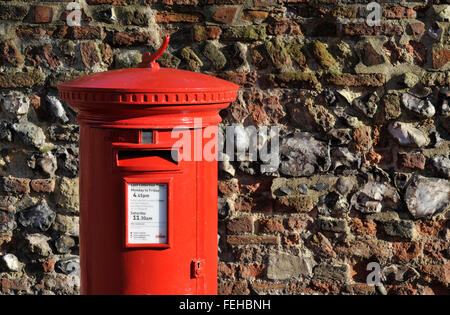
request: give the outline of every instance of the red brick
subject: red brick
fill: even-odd
[[[239,85],[243,87],[252,87],[255,85],[257,78],[257,73],[255,72],[245,72],[225,71],[227,72],[223,72],[218,75],[219,77],[232,82]]]
[[[247,281],[223,281],[218,283],[218,294],[221,295],[248,295],[250,292]]]
[[[22,278],[10,279],[6,278],[2,278],[0,282],[1,288],[3,293],[7,293],[11,291],[13,292],[17,291],[21,291],[24,292],[28,291],[30,287],[30,282]]]
[[[66,25],[59,25],[52,34],[53,37],[61,39],[66,38],[70,39],[91,40],[97,39],[102,40],[106,37],[106,35],[103,28],[99,26],[89,26],[85,25],[79,26],[75,26],[71,27]]]
[[[424,170],[426,161],[426,159],[424,155],[420,153],[398,153],[398,165],[400,168],[404,168],[417,169]]]
[[[372,146],[372,144],[371,127],[363,125],[363,126],[353,130],[353,141],[352,146],[354,150],[359,151],[365,151],[369,150]]]
[[[45,273],[52,272],[54,271],[54,267],[56,262],[54,259],[46,259],[42,264],[43,270]]]
[[[227,195],[235,193],[239,193],[239,187],[237,179],[230,179],[232,180],[223,181],[219,181],[218,184],[218,188],[219,192],[223,195]]]
[[[100,62],[100,57],[97,48],[97,46],[94,41],[86,41],[88,42],[84,42],[80,43],[80,52],[82,61],[86,68],[90,69],[96,64]]]
[[[209,4],[224,5],[236,5],[241,4],[245,1],[243,0],[207,0],[208,5]]]
[[[421,35],[425,32],[425,28],[423,23],[421,22],[413,22],[415,23],[410,23],[408,26],[408,30],[410,34],[415,36],[417,35]]]
[[[269,65],[266,58],[261,51],[261,50],[258,46],[254,45],[249,45],[249,49],[251,60],[256,69],[259,70],[266,69]]]
[[[287,246],[295,246],[300,244],[300,241],[301,239],[299,234],[294,232],[295,233],[289,233],[285,235],[283,235],[283,244]]]
[[[383,17],[390,19],[399,19],[408,18],[412,19],[417,17],[417,15],[414,9],[409,8],[401,6],[395,6],[393,7],[388,7],[383,9]]]
[[[433,68],[437,69],[441,68],[447,64],[450,60],[450,49],[440,49],[442,50],[434,51],[433,54]]]
[[[111,4],[112,5],[121,5],[123,1],[121,0],[87,0],[87,3],[93,5]]]
[[[23,63],[24,59],[19,50],[14,43],[10,40],[5,40],[7,41],[0,41],[0,65],[10,65],[16,67]]]
[[[57,68],[60,64],[59,60],[53,52],[53,48],[51,44],[46,44],[42,46],[29,46],[25,48],[24,53],[28,61],[29,61],[35,66],[39,66],[43,64],[47,66],[52,69]]]
[[[358,218],[355,217],[350,219],[350,227],[351,231],[353,234],[362,235],[368,235],[375,236],[377,232],[376,225],[376,223],[372,221],[364,221]]]
[[[303,36],[303,34],[299,24],[294,21],[285,19],[283,20],[274,21],[267,26],[267,32],[272,35],[294,35]]]
[[[6,192],[17,193],[22,193],[26,194],[30,193],[30,182],[31,180],[27,178],[17,178],[13,177],[9,176],[11,177],[4,177],[3,179],[4,189]]]
[[[363,283],[354,283],[356,284],[351,284],[346,286],[346,290],[351,294],[358,295],[372,295],[376,294],[376,287],[372,285],[370,285]]]
[[[302,215],[302,214],[298,216],[292,216],[288,218],[286,223],[287,227],[293,230],[303,231],[309,229],[312,225],[314,221],[314,220],[311,216],[307,215]]]
[[[53,14],[53,8],[48,6],[35,6],[33,9],[33,22],[36,23],[50,23],[52,22]]]
[[[441,283],[448,284],[450,283],[450,263],[447,263],[443,265],[425,265],[421,266],[420,271],[422,274],[422,278],[426,281],[428,282],[437,281]]]
[[[237,7],[219,7],[213,16],[212,19],[217,22],[225,24],[229,24],[233,22],[235,16],[237,11]]]
[[[423,250],[424,256],[428,259],[436,260],[436,261],[445,259],[447,255],[447,253],[449,245],[447,241],[445,240],[434,239],[434,240],[427,242],[425,242],[423,246]]]
[[[227,230],[232,233],[253,233],[254,217],[252,216],[244,216],[242,217],[237,218],[230,220],[227,224]]]
[[[336,256],[331,243],[322,233],[319,232],[315,234],[308,240],[308,246],[314,253],[320,257],[325,258],[331,258]]]
[[[370,26],[365,23],[354,23],[344,24],[342,31],[344,35],[353,36],[364,36],[384,35],[389,36],[398,35],[402,35],[404,31],[403,30],[402,26],[397,24],[384,22],[379,26]]]
[[[149,45],[152,43],[152,39],[151,35],[147,32],[117,32],[113,35],[113,39],[112,42],[114,46],[124,46],[145,45]]]
[[[257,221],[258,231],[260,233],[269,233],[282,232],[284,231],[283,220],[281,219],[274,219],[262,218],[264,219],[260,219]]]
[[[236,268],[235,265],[228,263],[220,262],[218,265],[218,277],[221,278],[225,278],[234,279],[235,277]]]
[[[166,12],[158,12],[155,16],[155,22],[158,23],[196,23],[201,22],[203,21],[203,17],[204,16],[199,13],[186,13]]]
[[[446,221],[432,220],[421,220],[417,222],[416,221],[417,230],[419,234],[423,235],[427,235],[434,236],[439,234],[439,233],[445,226]]]
[[[407,51],[411,54],[416,62],[420,65],[424,65],[426,62],[427,50],[424,44],[421,43],[416,41],[411,40],[406,46]]]
[[[382,161],[383,157],[382,155],[378,153],[371,149],[364,155],[365,159],[365,163],[369,165],[377,165]]]
[[[241,19],[246,21],[250,21],[253,22],[258,21],[262,22],[263,21],[267,18],[269,14],[267,11],[255,10],[245,10],[241,16]]]
[[[407,61],[406,54],[404,50],[400,47],[396,45],[396,43],[392,40],[389,41],[383,44],[383,48],[387,51],[387,54],[390,60],[390,62],[394,64],[398,62],[402,63]]]
[[[240,265],[239,268],[239,276],[242,278],[250,280],[251,279],[260,278],[264,276],[266,268],[266,266],[260,264],[254,263],[252,264],[244,265]]]
[[[54,191],[55,185],[55,181],[52,179],[36,179],[31,181],[31,189],[32,187],[33,191],[38,192],[50,193]]]
[[[257,244],[276,245],[280,243],[280,238],[279,236],[269,235],[258,236],[254,235],[229,235],[231,236],[227,236],[227,243],[231,245],[246,245]]]
[[[254,290],[260,292],[258,291],[263,291],[282,290],[286,288],[287,284],[285,283],[277,283],[257,282],[253,282],[251,285]]]
[[[17,27],[16,26],[15,32],[17,37],[22,38],[41,38],[47,34],[47,30],[42,27],[38,26],[28,26],[22,25]]]
[[[411,242],[394,242],[393,244],[393,248],[394,256],[401,261],[402,261],[406,262],[414,259],[417,258],[422,251],[422,245],[421,243]]]

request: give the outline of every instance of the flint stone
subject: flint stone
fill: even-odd
[[[408,239],[412,239],[416,236],[417,232],[416,231],[416,227],[413,221],[407,220],[397,220],[399,221],[394,221],[384,222],[383,224],[384,230],[388,236],[399,237]]]
[[[275,280],[283,280],[288,279],[292,277],[299,276],[306,276],[310,277],[314,274],[312,272],[316,263],[312,256],[313,255],[309,252],[302,253],[298,256],[293,255],[279,252],[270,254],[268,262],[267,273],[268,279]]]
[[[414,127],[413,124],[407,123],[398,122],[394,122],[389,125],[388,129],[390,133],[397,141],[400,145],[409,146],[423,147],[429,144],[429,140],[422,131]]]
[[[340,177],[336,184],[336,188],[337,190],[340,194],[345,196],[346,195],[352,190],[355,184],[355,180],[353,180],[350,178]]]
[[[11,142],[12,140],[12,134],[10,129],[10,125],[8,121],[4,120],[3,120],[1,121],[0,122],[0,140],[5,141]]]
[[[343,147],[339,147],[337,148],[332,150],[331,155],[332,165],[332,169],[335,169],[341,166],[349,167],[353,168],[357,168],[359,169],[361,165],[361,156],[357,154],[350,152],[349,148]]]
[[[12,254],[7,254],[1,257],[3,263],[9,271],[16,272],[21,270],[22,268],[22,264],[21,264],[16,256]]]
[[[15,222],[13,213],[5,211],[0,211],[0,233],[6,232],[14,230],[17,226],[16,221]]]
[[[22,122],[20,123],[16,123],[12,125],[12,129],[18,134],[24,144],[33,146],[39,149],[45,144],[45,135],[42,129],[34,124],[30,122]]]
[[[79,259],[76,257],[73,257],[64,259],[58,261],[55,265],[56,270],[57,270],[67,275],[79,275],[80,273],[80,266]]]
[[[57,169],[57,160],[55,156],[50,152],[45,152],[42,156],[38,161],[38,164],[45,173],[51,176],[53,176],[55,172]]]
[[[318,141],[310,135],[306,133],[301,133],[289,138],[283,139],[280,149],[280,153],[284,158],[281,159],[281,165],[280,170],[284,175],[299,176],[309,176],[313,174],[317,171],[325,171],[329,169],[330,164],[329,149],[327,145],[323,142]]]
[[[30,234],[25,236],[25,240],[29,251],[37,256],[46,257],[50,256],[52,253],[52,251],[48,243],[48,241],[50,238],[41,234]]]
[[[56,153],[58,164],[58,168],[68,175],[73,177],[78,176],[79,165],[78,152],[78,148],[72,146],[64,147],[60,146],[56,151]]]
[[[28,113],[30,102],[30,100],[24,93],[16,91],[11,91],[0,94],[0,104],[4,112],[8,113],[12,118],[16,118],[16,116],[20,115],[24,115]]]
[[[315,190],[320,192],[325,190],[328,189],[329,185],[326,183],[319,183],[310,187]]]
[[[354,194],[351,199],[351,204],[354,208],[363,213],[374,213],[381,212],[382,209],[386,207],[391,208],[396,208],[400,200],[400,196],[395,188],[386,183],[375,182],[370,180],[362,189]]]
[[[219,219],[223,220],[227,218],[232,208],[231,204],[233,203],[228,199],[219,197],[218,200],[218,215]]]
[[[63,106],[59,99],[55,96],[48,95],[47,94],[46,99],[48,102],[51,111],[55,118],[59,119],[61,122],[65,123],[69,121],[69,119]]]
[[[220,156],[219,163],[219,170],[231,176],[232,178],[235,174],[235,170],[233,166],[230,162],[230,158],[227,154],[220,152],[219,153],[219,158]]]
[[[448,208],[450,201],[450,183],[448,180],[435,178],[428,178],[420,176],[415,176],[411,181],[406,190],[404,198],[408,209],[414,218],[430,217]]]
[[[290,195],[292,193],[291,189],[290,189],[287,187],[281,187],[279,190],[281,194],[287,196],[285,195]]]
[[[323,216],[319,218],[319,220],[320,228],[325,231],[328,231],[338,233],[344,233],[348,232],[348,225],[346,221],[342,219],[338,219],[330,217],[325,217]]]
[[[57,214],[56,217],[55,221],[53,225],[53,230],[57,232],[64,233],[71,236],[79,236],[79,218],[74,216],[69,216]]]
[[[434,166],[437,170],[448,178],[450,178],[450,159],[442,155],[437,155],[432,158],[432,161]]]
[[[412,95],[408,93],[404,93],[402,96],[402,102],[405,107],[414,112],[422,116],[424,116],[430,118],[434,116],[436,112],[435,108],[428,98],[424,100],[423,100]]]
[[[308,191],[308,186],[304,183],[298,185],[298,189],[301,194],[306,195]]]
[[[28,208],[18,213],[18,220],[21,225],[25,227],[30,228],[34,230],[47,231],[53,223],[55,219],[56,214],[46,204],[42,203]]]
[[[377,111],[378,106],[377,103],[380,99],[377,93],[375,92],[366,96],[354,99],[352,103],[352,104],[364,113],[367,117],[372,118],[373,118]]]
[[[55,242],[55,246],[58,252],[62,254],[65,254],[70,253],[71,249],[71,248],[75,246],[75,242],[73,238],[69,236],[63,235],[62,236],[58,238]]]
[[[102,10],[96,13],[96,19],[103,22],[108,23],[113,23],[117,21],[117,18],[114,7],[109,8],[104,10]]]
[[[420,275],[415,269],[409,266],[393,265],[389,265],[391,266],[384,267],[382,270],[381,274],[383,279],[385,279],[388,283],[397,282],[410,281],[414,279],[419,277]]]

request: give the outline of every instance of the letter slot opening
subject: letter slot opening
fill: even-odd
[[[147,150],[137,150],[129,149],[127,150],[117,150],[117,167],[122,168],[133,171],[146,171],[169,170],[178,170],[178,150],[157,150],[153,149]]]

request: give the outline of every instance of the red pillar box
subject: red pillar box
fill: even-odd
[[[168,44],[168,35],[162,48],[153,55],[145,54],[139,68],[116,70],[93,74],[58,85],[60,97],[78,112],[77,119],[80,125],[80,238],[81,294],[217,294],[217,159],[179,159],[187,151],[198,152],[199,142],[192,141],[183,147],[174,134],[189,134],[193,140],[197,133],[212,127],[216,129],[220,120],[219,111],[236,99],[238,85],[203,74],[174,69],[162,68],[155,62]],[[203,141],[201,149],[210,142]]]

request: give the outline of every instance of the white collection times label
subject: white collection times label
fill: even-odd
[[[144,244],[167,243],[167,184],[146,184],[128,183],[128,214],[127,212],[128,220],[128,244]]]

